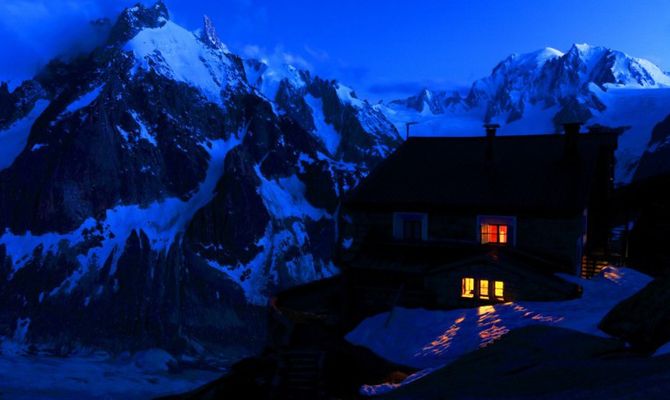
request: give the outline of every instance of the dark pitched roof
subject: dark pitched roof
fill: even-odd
[[[616,147],[618,134],[614,132],[587,133],[576,136],[576,157],[566,157],[567,135],[550,134],[544,135],[498,136],[490,139],[484,136],[472,137],[412,137],[405,142],[366,179],[346,197],[345,202],[352,207],[371,207],[378,210],[403,208],[407,210],[429,208],[470,209],[482,213],[497,213],[521,211],[530,213],[552,211],[580,212],[586,206],[601,150],[613,151]],[[492,157],[486,157],[490,143]]]

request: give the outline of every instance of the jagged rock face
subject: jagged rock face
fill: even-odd
[[[657,124],[654,128],[652,132],[651,138],[646,151],[642,156],[635,173],[635,180],[642,180],[660,175],[670,174],[670,147],[667,145],[670,144],[670,114],[665,119]]]
[[[247,63],[247,76],[257,76],[254,86],[267,97],[276,101],[277,108],[299,124],[305,130],[315,135],[321,144],[320,153],[348,162],[357,162],[362,159],[377,162],[386,157],[398,142],[399,136],[397,130],[381,111],[365,101],[359,99],[351,89],[337,82],[310,76],[308,72],[288,68],[280,71],[268,70],[266,65],[254,60]]]
[[[442,114],[453,106],[462,102],[461,95],[457,92],[453,92],[450,94],[445,91],[432,91],[428,89],[424,89],[418,94],[403,100],[395,100],[391,102],[391,104],[403,106],[420,112],[429,112],[433,114]]]
[[[201,40],[210,47],[216,49],[220,49],[224,48],[224,46],[217,34],[213,23],[209,17],[206,15],[203,17],[204,21],[203,29],[201,33]]]
[[[51,343],[64,352],[76,345],[100,346],[116,350],[161,347],[194,353],[231,344],[258,346],[263,336],[264,307],[270,295],[280,289],[337,273],[331,262],[339,197],[400,142],[394,126],[378,111],[335,82],[322,80],[288,66],[269,66],[251,60],[244,63],[218,40],[212,22],[206,17],[203,30],[192,34],[172,22],[163,2],[147,7],[139,5],[126,10],[117,20],[105,45],[70,62],[53,61],[33,79],[10,93],[6,85],[0,86],[0,269],[0,335],[11,336],[18,326],[28,327],[28,340]],[[277,68],[294,72],[302,84],[287,76],[269,77]],[[257,86],[269,81],[281,89],[269,96]]]
[[[112,29],[107,43],[113,44],[124,43],[137,35],[142,29],[151,28],[158,28],[164,25],[169,19],[169,12],[163,1],[158,0],[152,7],[146,7],[140,3],[132,7],[127,9],[120,15]]]
[[[12,92],[10,94],[7,83],[0,83],[0,129],[7,129],[13,122],[26,116],[29,111],[34,108],[36,101],[45,95],[41,86],[36,81],[27,81]]]

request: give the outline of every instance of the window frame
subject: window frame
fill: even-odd
[[[393,212],[393,239],[401,241],[426,241],[428,238],[428,214],[419,212]],[[405,221],[418,221],[420,224],[420,238],[405,238]]]
[[[493,291],[495,300],[504,301],[505,297],[504,295],[505,293],[505,286],[504,281],[502,281],[494,280]],[[500,288],[500,292],[498,291]]]
[[[503,280],[478,278],[470,276],[461,277],[461,299],[499,302],[505,302],[505,283]]]
[[[480,242],[483,244],[488,244],[509,245],[509,233],[510,229],[509,225],[505,224],[494,224],[484,223],[480,225]],[[484,231],[484,227],[495,228],[494,230],[490,230]],[[485,237],[489,236],[488,237],[485,242]],[[489,240],[490,238],[494,238],[494,240]],[[504,236],[505,240],[501,240]]]
[[[516,244],[517,220],[515,216],[478,215],[476,219],[476,239],[477,243],[504,246],[515,246]],[[483,228],[484,225],[492,226],[496,226],[496,242],[489,241],[485,242]],[[501,235],[500,231],[500,226],[506,226],[506,242],[501,244],[500,240]],[[487,235],[491,235],[491,233],[486,233]]]
[[[472,277],[463,277],[461,281],[461,298],[475,299],[476,295],[476,289],[475,282],[476,284],[476,279]]]
[[[490,281],[487,279],[481,279],[479,280],[478,281],[478,292],[479,296],[478,296],[480,300],[491,300],[490,291],[491,291],[491,287],[489,284]],[[486,292],[483,295],[482,292]]]

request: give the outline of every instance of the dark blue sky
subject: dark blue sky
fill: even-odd
[[[374,97],[386,97],[413,92],[425,85],[433,87],[466,87],[475,79],[487,75],[497,62],[513,52],[525,52],[548,46],[565,51],[574,42],[606,46],[648,59],[670,70],[670,0],[635,1],[625,0],[592,1],[586,0],[539,1],[535,0],[390,1],[372,0],[341,0],[336,2],[293,0],[166,0],[175,21],[192,29],[200,26],[202,13],[212,17],[222,39],[234,51],[241,54],[285,57],[326,77],[342,80],[362,93]],[[53,55],[82,45],[78,40],[82,31],[76,26],[99,15],[110,15],[133,0],[0,0],[0,15],[0,80],[40,64]]]

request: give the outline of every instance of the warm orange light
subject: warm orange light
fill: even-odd
[[[479,284],[479,295],[480,299],[487,300],[489,299],[489,281],[487,280],[481,280]]]
[[[508,231],[508,227],[505,225],[500,225],[499,228],[499,243],[507,243]]]
[[[474,296],[474,279],[472,278],[463,278],[462,281],[462,292],[461,296],[464,298],[473,298]]]
[[[483,306],[479,306],[477,309],[477,315],[481,317],[482,316],[484,316],[492,314],[496,311],[495,310],[494,306],[490,305],[487,305]],[[477,322],[481,323],[482,322],[480,317],[480,321]]]
[[[498,229],[497,225],[485,224],[481,224],[481,234],[482,238],[481,239],[482,243],[497,243]]]
[[[495,281],[494,284],[494,295],[497,300],[504,300],[504,283],[500,281]]]
[[[509,230],[507,225],[491,224],[481,224],[480,228],[481,230],[481,244],[492,243],[499,243],[504,244],[508,243],[508,234]]]

